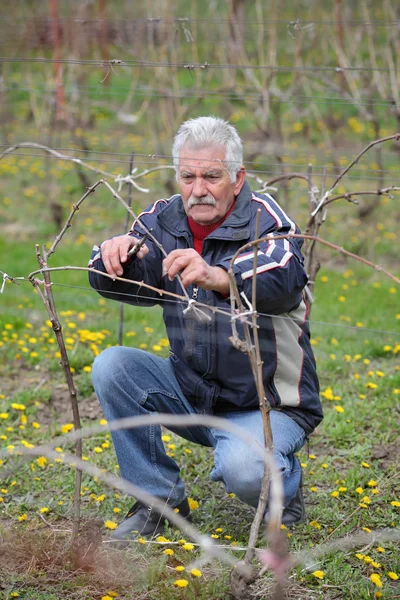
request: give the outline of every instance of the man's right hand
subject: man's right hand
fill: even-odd
[[[138,241],[138,239],[127,234],[125,235],[116,237],[102,243],[100,247],[101,251],[101,256],[106,270],[108,274],[114,277],[121,276],[123,272],[124,265],[127,261],[128,257],[128,252]],[[142,259],[148,254],[149,250],[147,246],[143,245],[136,255],[137,258]]]

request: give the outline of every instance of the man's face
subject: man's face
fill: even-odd
[[[243,185],[245,177],[245,169],[239,172],[234,183],[230,182],[230,175],[225,165],[225,149],[216,147],[192,150],[189,146],[185,146],[181,149],[178,176],[178,183],[186,214],[196,222],[202,225],[211,225],[222,219],[230,209],[236,197],[239,193]]]

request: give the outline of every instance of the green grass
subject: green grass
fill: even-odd
[[[311,325],[324,400],[325,420],[310,440],[310,457],[305,447],[299,456],[304,468],[308,522],[289,534],[293,551],[322,543],[332,532],[332,539],[365,529],[399,527],[399,509],[390,503],[399,499],[397,459],[399,427],[394,416],[400,393],[398,292],[389,280],[354,263],[338,270],[324,269],[318,275]],[[12,590],[24,598],[61,598],[66,596],[98,600],[110,589],[126,599],[133,593],[166,598],[227,598],[229,568],[216,564],[204,566],[201,580],[188,576],[189,584],[182,592],[172,584],[179,576],[173,567],[179,564],[187,565],[199,551],[188,552],[171,543],[175,555],[165,556],[162,547],[136,545],[132,550],[121,552],[100,543],[95,560],[119,565],[115,578],[115,566],[105,575],[100,567],[89,573],[76,572],[73,559],[65,560],[54,575],[59,551],[67,546],[71,520],[74,475],[62,462],[20,464],[10,456],[3,465],[12,467],[12,475],[2,481],[1,523],[3,544],[16,546],[10,556],[20,560],[22,550],[15,540],[23,544],[25,556],[39,566],[31,571],[14,569],[12,559],[2,572],[7,586],[0,597],[9,598]],[[51,412],[55,394],[65,390],[50,326],[45,323],[47,317],[29,283],[21,289],[8,284],[3,298],[9,305],[0,317],[2,378],[0,411],[10,416],[0,419],[1,444],[18,446],[22,439],[36,445],[61,433],[63,414]],[[360,548],[323,557],[310,573],[298,567],[290,581],[297,598],[309,598],[319,594],[332,599],[339,589],[345,598],[363,599],[372,597],[376,588],[368,577],[374,572],[382,574],[382,598],[393,598],[395,582],[389,579],[386,572],[400,573],[399,557],[395,544],[378,542],[361,553],[382,565],[375,568],[355,556]],[[118,305],[89,292],[53,287],[81,402],[92,394],[89,371],[95,353],[117,342]],[[194,514],[195,525],[206,533],[218,535],[223,544],[246,545],[252,511],[227,495],[221,486],[207,481],[212,462],[211,451],[171,436],[172,450],[181,467],[190,496],[200,503]],[[83,540],[89,531],[96,532],[97,539],[107,540],[106,520],[118,521],[133,502],[84,474],[82,500]],[[159,310],[126,307],[125,343],[166,355],[165,334]],[[84,455],[96,465],[118,475],[117,464],[108,433],[84,442]],[[17,249],[13,258],[21,273],[32,268],[28,254]],[[71,246],[70,262],[85,263],[88,248]],[[271,579],[264,579],[253,586],[256,597],[261,598]],[[53,557],[44,565],[42,545],[50,539]],[[311,575],[316,569],[325,571],[323,581]],[[168,537],[175,542],[181,535],[172,529]],[[26,405],[23,411],[11,408],[12,403]],[[131,563],[141,572],[133,579]],[[39,510],[44,507],[49,509],[42,521]],[[382,447],[388,451],[387,457],[379,458]],[[2,241],[7,255],[11,248]],[[73,449],[70,445],[61,446],[64,451]],[[26,513],[26,521],[18,521]],[[386,552],[376,551],[380,545]],[[59,257],[61,264],[67,255]]]
[[[200,554],[197,548],[187,552],[178,544],[159,546],[137,544],[122,552],[106,543],[109,533],[103,523],[121,518],[133,501],[84,474],[82,491],[82,524],[79,549],[70,550],[74,473],[60,461],[21,462],[15,454],[22,441],[38,445],[61,435],[61,425],[71,422],[66,385],[59,364],[58,349],[41,300],[26,279],[18,286],[8,282],[0,299],[0,447],[14,446],[13,453],[4,459],[5,476],[0,484],[0,600],[16,597],[35,600],[99,600],[113,590],[120,598],[227,599],[229,591],[229,568],[216,562],[202,567],[203,577],[198,579],[175,571],[177,565],[187,565]],[[400,388],[399,349],[400,331],[399,286],[382,274],[321,247],[319,256],[323,267],[317,277],[311,325],[326,418],[310,440],[309,455],[306,447],[298,454],[303,465],[308,522],[288,534],[292,552],[367,529],[399,528],[399,492],[398,453]],[[25,277],[37,267],[34,244],[52,243],[57,231],[49,216],[48,199],[57,199],[64,209],[64,220],[83,191],[71,164],[40,158],[12,156],[0,162],[0,269],[12,275]],[[54,294],[82,410],[99,420],[89,371],[95,355],[118,340],[119,306],[98,296],[88,285],[86,273],[67,271],[52,276]],[[387,572],[400,573],[399,553],[395,543],[380,542],[324,556],[309,569],[295,568],[289,585],[290,597],[305,600],[316,598],[374,599],[377,590],[388,600],[400,594]],[[207,478],[212,466],[212,452],[173,436],[165,442],[180,465],[189,495],[200,504],[193,512],[195,525],[204,533],[215,535],[238,558],[244,555],[231,545],[246,546],[253,512]],[[331,206],[320,235],[398,274],[397,224],[400,214],[397,201],[383,197],[382,208],[360,221],[355,207],[342,200]],[[92,245],[123,230],[124,208],[102,187],[80,209],[49,265],[86,265]],[[358,116],[352,107],[342,107],[338,116],[344,121],[337,132],[350,146],[337,157],[328,154],[315,119],[286,112],[282,120],[287,143],[284,160],[293,164],[346,164],[371,136],[366,126],[361,136],[348,129],[348,118]],[[153,152],[153,140],[141,122],[134,131],[126,131],[107,109],[91,107],[96,123],[80,133],[92,149],[103,150]],[[162,356],[169,355],[161,310],[125,306],[124,344],[146,349]],[[109,434],[103,433],[84,441],[84,456],[102,469],[119,474]],[[22,94],[14,104],[21,123],[7,123],[15,139],[37,140],[40,133],[28,120],[29,98]],[[303,229],[307,220],[307,186],[293,181],[288,209]],[[223,109],[249,141],[254,137],[253,114],[242,102]],[[149,178],[143,184],[152,188],[150,195],[134,193],[135,211],[167,192],[164,185],[171,173]],[[253,585],[254,598],[266,599],[274,585],[269,573]],[[375,181],[343,180],[343,190],[374,189]],[[221,113],[220,100],[208,97],[197,111]],[[360,178],[376,168],[374,155],[361,160]],[[398,157],[388,149],[385,153],[385,169],[398,169]],[[70,131],[57,132],[57,145],[70,147],[73,142]],[[257,168],[266,168],[275,156],[263,153],[255,158]],[[101,161],[103,169],[125,173],[126,164]],[[186,588],[175,588],[173,582],[183,576],[190,582]],[[370,579],[372,573],[380,573],[383,587],[379,589]],[[192,74],[185,71],[180,85],[193,85]],[[312,130],[309,136],[293,128],[299,122]],[[121,71],[117,84],[129,86],[129,77]],[[176,543],[182,535],[172,528],[167,537]],[[20,82],[23,78],[20,72],[8,73],[11,81]],[[332,113],[330,101],[320,109],[323,115]],[[210,77],[208,87],[218,89],[219,81]],[[151,111],[159,127],[159,116],[152,103]],[[313,574],[317,569],[325,572],[322,581]],[[162,553],[167,546],[175,551],[170,557]],[[94,551],[87,565],[81,557]],[[59,452],[74,450],[66,442]],[[393,116],[384,127],[394,128]],[[25,409],[12,408],[12,404],[25,405]],[[88,83],[99,81],[93,73]],[[277,199],[286,201],[280,189]],[[94,421],[85,416],[85,426]],[[261,535],[259,545],[266,545]]]

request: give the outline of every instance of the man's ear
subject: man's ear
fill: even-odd
[[[234,191],[235,196],[237,196],[240,192],[243,186],[246,176],[246,170],[244,166],[242,164],[241,170],[237,172],[236,176],[236,180],[235,184]]]

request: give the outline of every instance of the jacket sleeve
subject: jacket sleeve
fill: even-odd
[[[160,301],[161,296],[155,292],[141,285],[113,280],[93,271],[89,271],[89,283],[103,297],[134,305],[147,306],[153,306]],[[162,256],[158,246],[148,239],[146,242],[149,252],[144,259],[133,258],[124,267],[123,278],[143,282],[160,289],[162,284]],[[155,205],[153,205],[140,214],[140,222],[144,223],[148,229],[152,228],[154,234],[157,239],[157,222]],[[106,273],[105,267],[101,257],[101,250],[99,246],[94,245],[88,267]],[[140,237],[145,233],[137,219],[129,233],[136,237]]]
[[[258,246],[256,273],[256,308],[260,311],[272,314],[278,314],[289,312],[298,306],[301,300],[302,291],[308,280],[304,267],[304,259],[301,252],[302,239],[276,239],[272,238],[262,243]],[[268,202],[261,197],[254,198],[262,210],[260,238],[270,234],[275,236],[293,233],[301,233],[297,227],[282,210],[272,197],[267,197]],[[251,250],[242,253],[236,258],[233,266],[234,276],[239,292],[243,292],[251,303],[252,301],[252,286],[254,274],[253,265],[255,251]],[[228,271],[232,257],[228,257],[217,265]],[[252,239],[254,239],[254,228],[252,228]]]

